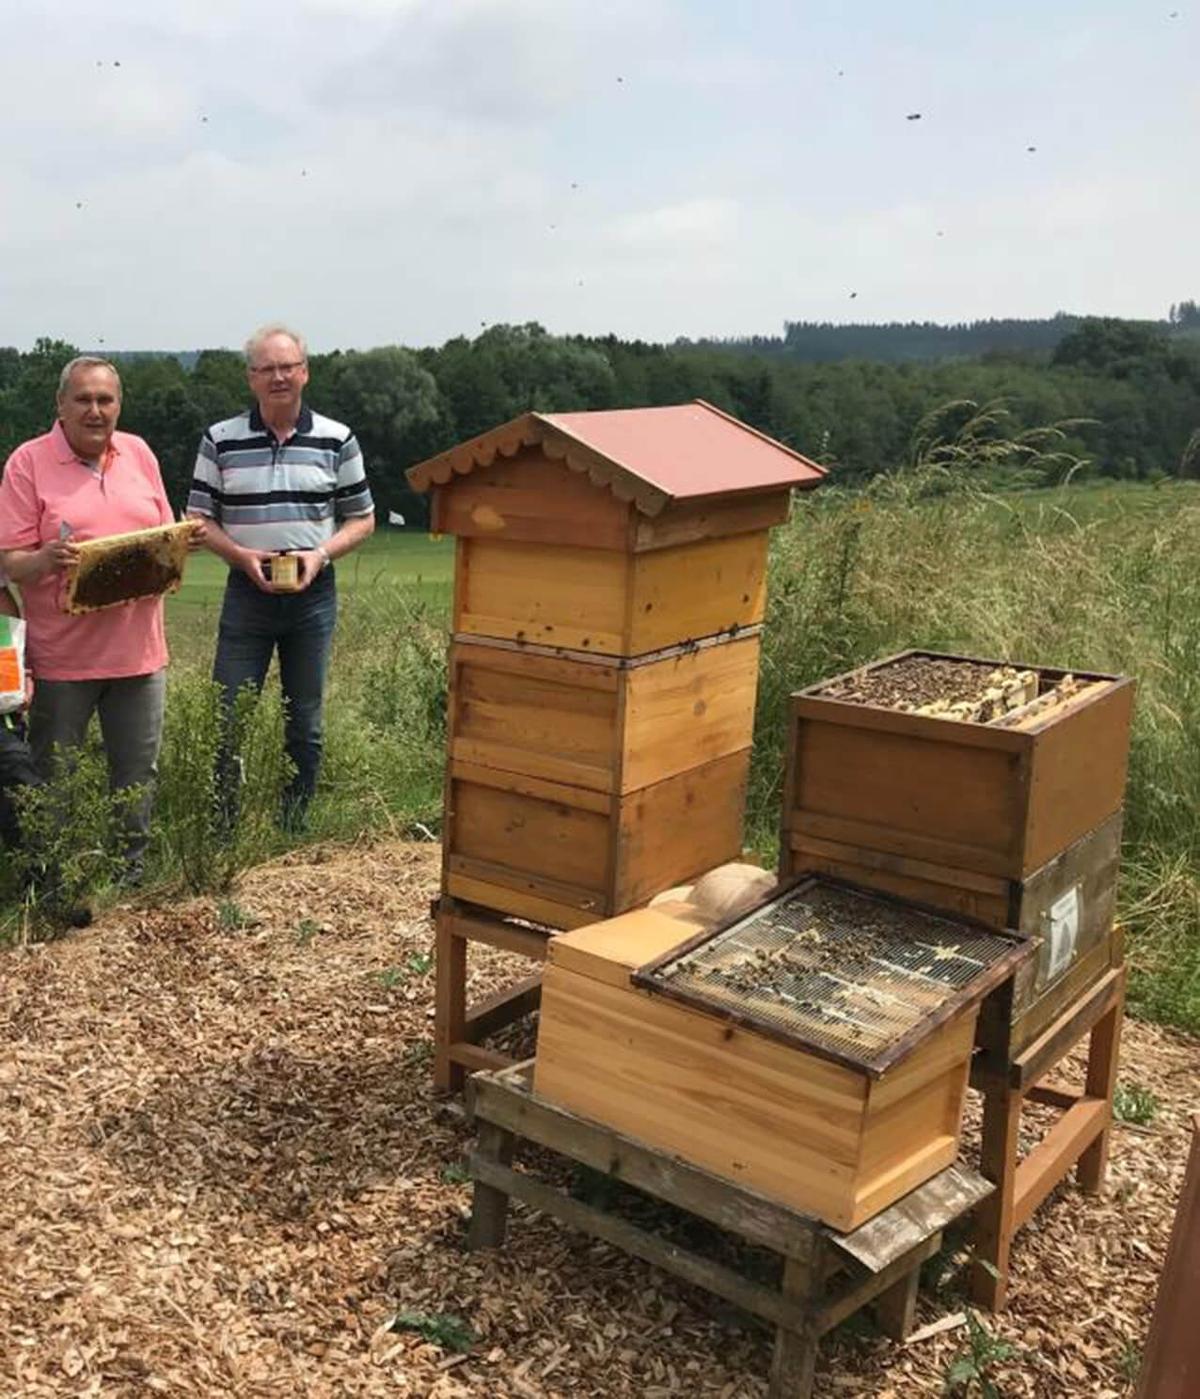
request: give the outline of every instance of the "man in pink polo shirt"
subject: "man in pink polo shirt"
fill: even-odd
[[[97,712],[113,790],[144,785],[146,794],[129,816],[128,874],[131,883],[139,880],[148,839],[151,792],[161,739],[167,658],[161,598],[147,599],[76,617],[60,608],[65,568],[77,554],[77,542],[171,522],[172,516],[155,455],[141,438],[116,431],[121,404],[121,383],[114,365],[93,356],[79,356],[62,369],[57,400],[58,420],[51,431],[18,447],[8,459],[0,485],[0,566],[21,590],[27,626],[27,661],[36,683],[30,717],[30,737],[35,763],[42,776],[49,776],[55,748],[80,746],[93,713]]]

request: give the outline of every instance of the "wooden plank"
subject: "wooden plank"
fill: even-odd
[[[830,685],[833,680],[826,680],[811,688],[792,694],[791,713],[793,724],[815,722],[896,735],[920,741],[986,749],[1007,754],[1015,758],[1029,751],[1033,740],[1029,735],[1012,732],[990,725],[936,718],[849,702],[816,695],[815,690]]]
[[[760,639],[757,634],[640,667],[629,673],[619,739],[622,749],[621,791],[628,792],[645,787],[718,758],[746,749],[751,745],[757,689]]]
[[[535,663],[536,673],[546,680],[567,685],[616,694],[623,674],[633,667],[633,661],[627,658],[568,653],[557,649],[490,638],[464,638],[452,638],[450,655],[452,664],[471,666],[522,677],[529,673],[531,660]]]
[[[462,1084],[462,1075],[449,1053],[451,1046],[464,1038],[466,1007],[466,945],[452,933],[453,913],[442,910],[435,919],[435,1049],[434,1072],[435,1086],[442,1091],[460,1091]]]
[[[980,1173],[995,1186],[994,1193],[979,1207],[975,1236],[975,1252],[969,1287],[971,1299],[995,1312],[1001,1310],[1006,1302],[1011,1245],[1014,1228],[1014,1205],[1019,1128],[1022,1104],[1021,1093],[1002,1086],[985,1095],[982,1131]]]
[[[1122,968],[1120,987],[1116,1004],[1095,1026],[1090,1035],[1086,1081],[1086,1093],[1104,1102],[1106,1111],[1103,1129],[1079,1158],[1078,1182],[1085,1193],[1094,1194],[1099,1192],[1106,1174],[1113,1101],[1117,1078],[1121,1031],[1123,1023],[1125,974]]]
[[[1034,999],[1023,1001],[1024,1008],[1014,1021],[1012,1028],[1012,1044],[1014,1053],[1024,1050],[1053,1022],[1060,1017],[1064,1009],[1074,1005],[1114,966],[1111,934],[1078,958],[1060,979]]]
[[[648,517],[638,512],[635,518],[633,549],[641,552],[735,534],[765,531],[787,520],[790,503],[790,491],[729,498],[703,499],[686,502],[673,502],[656,517]]]
[[[452,917],[451,930],[454,936],[478,942],[540,961],[546,958],[551,936],[547,931],[529,928],[494,917],[489,918],[472,910],[456,909]]]
[[[1072,1005],[1013,1061],[1011,1075],[1012,1087],[1022,1089],[1037,1081],[1105,1014],[1116,1004],[1123,985],[1123,972],[1111,969],[1082,999]]]
[[[1084,1095],[1081,1090],[1039,1083],[1029,1088],[1024,1094],[1025,1100],[1065,1110],[1069,1109],[1079,1102]]]
[[[619,551],[584,547],[531,544],[478,538],[462,540],[468,563],[460,610],[454,630],[469,635],[497,637],[612,655],[627,654],[629,649],[622,631],[625,608],[625,576],[627,555]]]
[[[467,1251],[502,1247],[505,1238],[508,1203],[508,1194],[478,1179],[474,1185],[472,1212],[467,1235]],[[480,1156],[503,1167],[509,1167],[513,1157],[515,1142],[512,1134],[490,1123],[483,1122],[479,1125],[477,1151]]]
[[[466,1012],[463,1038],[478,1042],[538,1008],[541,992],[541,973],[538,972],[469,1005]]]
[[[497,1051],[466,1041],[451,1043],[448,1050],[448,1056],[452,1062],[465,1068],[468,1072],[485,1071],[493,1071],[510,1066],[513,1062],[511,1057]]]
[[[607,841],[610,820],[607,812],[596,812],[585,806],[524,791],[513,791],[467,779],[456,767],[453,773],[454,845],[448,853],[447,868],[474,877],[511,885],[558,902],[581,905],[590,902],[595,914],[605,914],[604,896],[609,883]],[[584,799],[599,795],[574,789]]]
[[[1018,803],[1017,754],[958,742],[947,732],[939,740],[883,730],[807,721],[796,729],[795,788],[784,796],[794,809],[790,819],[793,834],[901,855],[928,863],[1006,878],[1013,872],[1012,833],[1024,825]]]
[[[628,988],[630,972],[679,946],[695,934],[695,927],[657,908],[646,907],[555,937],[547,958],[552,966],[602,981],[617,987]]]
[[[529,919],[559,929],[579,927],[595,921],[596,913],[556,902],[498,884],[451,872],[446,875],[446,890],[455,897],[517,917]]]
[[[914,1328],[920,1280],[920,1268],[913,1268],[907,1275],[902,1277],[878,1295],[875,1301],[875,1313],[878,1326],[885,1335],[896,1341],[903,1341]]]
[[[956,1162],[851,1232],[835,1237],[836,1246],[875,1273],[893,1263],[933,1234],[974,1209],[994,1192],[995,1187],[976,1171]]]
[[[762,622],[765,608],[767,537],[767,533],[737,535],[633,555],[629,654],[642,654],[691,639],[709,636]]]
[[[1107,1101],[1100,1099],[1084,1098],[1068,1110],[1053,1126],[1040,1143],[1017,1165],[1012,1226],[1014,1232],[1026,1223],[1040,1204],[1063,1179],[1084,1151],[1104,1129],[1109,1119]]]
[[[603,895],[593,887],[569,884],[524,870],[452,853],[446,863],[450,879],[460,876],[493,886],[507,887],[515,893],[552,901],[559,906],[569,906],[588,914],[588,922],[603,915]]]
[[[842,1229],[856,1224],[854,1193],[865,1091],[862,1076],[648,993],[621,989],[550,966],[546,967],[534,1083],[538,1096],[661,1150],[677,1153],[710,1171]]]
[[[556,657],[524,656],[482,646],[452,645],[451,665],[458,703],[455,724],[449,735],[449,752],[454,761],[607,792],[613,791],[615,777],[611,756],[617,709],[618,672],[614,668],[571,664]]]
[[[517,1066],[499,1075],[480,1075],[471,1081],[477,1116],[665,1201],[671,1203],[756,1244],[790,1256],[806,1257],[818,1223],[753,1191],[727,1181],[676,1156],[665,1155],[617,1131],[531,1095],[525,1066]]]
[[[618,500],[609,489],[593,484],[586,474],[574,472],[565,463],[551,462],[537,445],[521,448],[511,460],[499,457],[489,466],[478,468],[465,477],[455,477],[435,494],[440,503],[440,531],[464,537],[502,538],[526,543],[557,544],[617,550],[625,548],[633,505]]]
[[[757,1284],[728,1268],[687,1251],[614,1216],[572,1198],[526,1174],[505,1167],[475,1152],[468,1161],[473,1178],[533,1207],[693,1285],[698,1286],[770,1322],[798,1327],[804,1324],[804,1308],[775,1290]]]
[[[660,782],[621,799],[613,890],[613,913],[637,906],[665,888],[688,882],[694,876],[740,857],[747,784],[751,751],[747,748]]]
[[[1160,1280],[1137,1389],[1137,1399],[1193,1399],[1200,1390],[1200,1347],[1196,1343],[1196,1319],[1200,1312],[1200,1114],[1193,1118],[1192,1147]]]
[[[847,1278],[840,1287],[819,1309],[815,1322],[817,1333],[823,1335],[901,1279],[938,1251],[942,1236],[938,1233],[931,1236],[879,1272],[863,1278]]]
[[[1078,961],[1109,936],[1115,912],[1123,814],[1120,809],[1021,882],[1014,884],[1014,926],[1044,938],[1033,977],[1024,994],[1018,996],[1015,1008],[1018,1015],[1035,1005]],[[1076,910],[1074,944],[1067,961],[1054,971],[1055,946],[1051,933],[1054,908],[1073,896]]]
[[[769,1376],[768,1399],[808,1399],[812,1392],[819,1336],[815,1321],[815,1315],[823,1287],[823,1273],[821,1251],[818,1245],[807,1259],[790,1258],[786,1260],[781,1285],[781,1293],[799,1312],[804,1321],[797,1327],[781,1325],[777,1330]]]
[[[522,774],[499,771],[472,764],[454,763],[451,774],[465,782],[494,789],[607,816],[613,804],[604,794],[580,790],[569,785]]]
[[[892,874],[917,886],[953,886],[958,890],[983,896],[989,906],[1008,903],[1012,881],[999,877],[983,875],[973,871],[939,865],[890,852],[821,840],[797,834],[792,837],[792,845],[797,854],[816,859],[822,858],[854,866],[865,871]],[[852,882],[871,884],[868,880],[853,878]],[[937,899],[923,898],[918,901],[936,903]],[[1007,919],[1002,917],[999,926],[1007,926]]]
[[[1113,682],[1100,697],[1084,701],[1036,734],[1032,757],[1028,820],[1020,875],[1028,875],[1121,808],[1125,786],[1134,689],[1131,681]]]

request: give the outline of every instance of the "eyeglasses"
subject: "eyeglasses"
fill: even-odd
[[[291,377],[305,365],[306,361],[300,360],[293,362],[255,366],[251,366],[250,373],[261,376],[272,377],[277,374],[284,377]]]

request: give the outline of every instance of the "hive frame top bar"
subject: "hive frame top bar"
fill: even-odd
[[[793,692],[791,698],[818,699],[829,703],[852,704],[854,708],[875,709],[884,707],[853,701],[849,701],[824,693],[832,686],[848,681],[865,672],[883,669],[900,661],[915,657],[958,662],[964,662],[1032,671],[1042,678],[1057,683],[1069,675],[1083,681],[1126,685],[1132,683],[1129,677],[1108,673],[1042,665],[1018,660],[965,655],[922,648],[910,648],[854,667],[838,675],[826,677],[811,685]]]
[[[969,1008],[1012,975],[1034,951],[1039,941],[1013,929],[998,930],[984,922],[827,876],[803,874],[779,886],[752,909],[698,934],[631,973],[631,982],[638,987],[735,1024],[821,1058],[878,1079],[941,1026]],[[807,1037],[800,1029],[786,1029],[753,1009],[728,1005],[659,979],[659,973],[756,918],[766,909],[812,890],[822,889],[842,893],[915,915],[936,918],[939,922],[1012,943],[1011,949],[961,987],[951,990],[944,1000],[902,1035],[872,1054],[855,1055]]]

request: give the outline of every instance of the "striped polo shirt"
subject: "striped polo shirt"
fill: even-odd
[[[341,519],[372,514],[374,507],[356,437],[347,426],[302,407],[294,435],[281,444],[264,422],[257,405],[248,412],[212,425],[201,438],[187,507],[189,512],[213,518],[238,545],[270,552],[311,549],[330,539]]]

